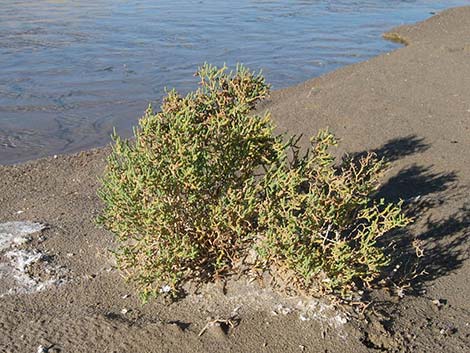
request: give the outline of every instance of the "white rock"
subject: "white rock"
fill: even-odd
[[[171,287],[169,285],[165,285],[161,287],[160,292],[163,293],[169,293],[171,291]]]
[[[48,351],[49,350],[45,347],[41,345],[39,345],[37,349],[37,353],[47,353]]]

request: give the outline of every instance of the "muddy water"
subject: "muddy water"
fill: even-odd
[[[262,69],[275,89],[294,84],[345,65],[365,60],[380,53],[391,50],[398,45],[381,40],[381,33],[396,25],[421,20],[442,9],[469,3],[461,0],[433,1],[429,0],[387,1],[378,0],[348,1],[239,0],[235,1],[207,0],[150,0],[132,1],[110,0],[79,1],[41,0],[32,1],[0,0],[0,164],[8,164],[53,154],[69,152],[106,144],[113,127],[127,137],[148,103],[161,100],[165,87],[186,91],[194,87],[193,73],[196,67],[205,61],[217,64],[242,62],[254,69]]]

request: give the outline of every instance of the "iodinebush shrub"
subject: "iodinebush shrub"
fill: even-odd
[[[311,140],[311,149],[301,158],[297,152],[290,162],[286,153],[288,149],[299,150],[292,141],[286,149],[280,149],[273,163],[258,186],[263,195],[260,199],[258,213],[258,237],[255,245],[266,267],[270,267],[274,264],[280,275],[287,275],[287,280],[301,288],[308,290],[347,293],[352,290],[358,280],[366,284],[376,279],[389,261],[376,241],[383,235],[392,229],[406,226],[411,221],[402,213],[401,204],[387,204],[382,200],[375,202],[370,197],[379,185],[379,178],[385,166],[384,162],[376,159],[372,153],[356,160],[344,159],[339,167],[335,165],[335,159],[329,152],[329,148],[338,145],[334,135],[324,130]]]
[[[173,90],[169,92],[158,113],[149,107],[134,132],[135,140],[123,140],[116,136],[99,193],[105,205],[99,222],[116,235],[119,243],[116,255],[118,265],[138,286],[144,298],[164,292],[178,293],[183,283],[190,280],[203,281],[236,273],[249,253],[255,251],[258,255],[252,267],[284,274],[297,288],[346,293],[359,283],[369,283],[378,277],[388,260],[377,240],[386,232],[409,223],[399,205],[373,201],[371,196],[379,185],[379,178],[386,165],[371,154],[357,160],[345,159],[338,166],[328,150],[337,144],[334,136],[325,129],[312,139],[309,151],[303,155],[297,145],[298,139],[275,134],[269,113],[260,115],[252,113],[255,104],[269,94],[269,88],[261,74],[254,73],[239,65],[234,73],[205,64],[196,74],[200,79],[200,88],[183,97]]]

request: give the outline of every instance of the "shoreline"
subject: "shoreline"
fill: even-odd
[[[11,352],[36,351],[39,345],[64,352],[103,351],[128,352],[234,351],[239,352],[346,352],[403,351],[466,352],[470,344],[470,303],[466,298],[470,293],[470,239],[470,36],[470,6],[447,10],[422,22],[395,28],[388,32],[407,42],[407,46],[284,89],[274,91],[257,109],[269,109],[279,130],[309,136],[328,126],[341,140],[337,154],[373,151],[390,162],[391,167],[378,194],[392,200],[403,198],[416,220],[406,231],[409,239],[418,241],[423,251],[421,266],[412,282],[396,283],[396,293],[376,292],[374,313],[345,312],[339,307],[322,301],[283,297],[258,284],[234,280],[227,284],[226,293],[215,284],[202,287],[200,294],[192,295],[170,305],[157,299],[143,306],[129,284],[115,271],[108,250],[115,244],[112,235],[95,226],[94,220],[101,207],[96,192],[109,147],[100,147],[71,154],[43,158],[12,165],[0,165],[0,223],[15,221],[31,221],[46,225],[45,229],[32,234],[25,243],[12,246],[16,249],[43,254],[30,275],[40,282],[61,277],[62,283],[28,293],[7,294],[13,283],[1,274],[10,261],[0,248],[0,351]],[[200,337],[201,330],[212,320],[229,318],[235,315],[239,323],[225,332],[213,325]]]

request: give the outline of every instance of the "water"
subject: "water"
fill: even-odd
[[[159,102],[164,92],[164,87],[175,88],[183,92],[195,88],[194,71],[203,62],[233,65],[240,61],[253,69],[262,69],[274,88],[285,87],[349,64],[365,60],[380,53],[392,50],[399,45],[381,40],[381,34],[396,25],[415,22],[429,17],[430,13],[454,6],[470,4],[469,0],[433,1],[429,0],[401,1],[366,0],[362,1],[252,0],[225,1],[221,0],[165,0],[155,1],[85,0],[81,1],[41,0],[30,1],[0,0],[0,164],[7,164],[53,154],[69,152],[106,144],[114,125],[122,135],[127,136],[149,102]]]

